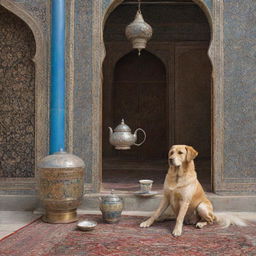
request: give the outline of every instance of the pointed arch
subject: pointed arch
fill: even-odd
[[[47,56],[45,39],[42,31],[43,31],[39,24],[39,22],[19,5],[9,0],[0,0],[0,5],[18,17],[27,24],[32,33],[34,37],[36,50],[34,55],[31,59],[35,66],[35,172],[35,178],[15,178],[12,182],[12,178],[8,178],[8,182],[4,181],[0,181],[3,190],[6,186],[7,190],[20,188],[19,189],[31,190],[35,188],[35,179],[37,177],[36,168],[37,162],[47,154],[48,150],[48,88],[47,65]]]
[[[224,50],[223,43],[223,11],[224,5],[223,0],[216,1],[212,1],[212,8],[210,10],[205,0],[193,0],[204,12],[208,20],[211,30],[211,41],[208,53],[212,66],[212,174],[213,192],[215,192],[221,187],[223,167],[223,147],[224,143],[223,134],[223,124],[224,108],[223,95],[224,61],[223,54]],[[111,0],[103,6],[102,0],[97,0],[93,2],[93,31],[98,31],[93,36],[92,62],[93,70],[92,89],[93,95],[99,95],[99,97],[93,97],[93,107],[94,111],[92,114],[92,149],[95,154],[92,163],[92,170],[99,170],[93,177],[92,185],[96,192],[100,190],[102,175],[102,155],[101,130],[102,116],[102,99],[101,95],[102,83],[102,67],[106,52],[104,47],[103,36],[104,26],[107,19],[111,12],[124,1],[122,0]]]

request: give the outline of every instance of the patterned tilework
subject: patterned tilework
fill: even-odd
[[[75,67],[75,78],[74,101],[74,153],[85,161],[85,168],[86,172],[85,183],[91,183],[92,177],[92,126],[92,78],[92,32],[92,9],[93,1],[77,0],[75,8],[75,43],[74,41],[75,53],[74,59]]]
[[[204,0],[205,4],[207,5],[210,10],[212,10],[212,1],[215,1],[213,0]]]
[[[225,0],[224,13],[224,53],[225,57],[224,104],[224,130],[224,178],[238,178],[234,182],[242,181],[241,178],[256,178],[256,170],[255,161],[256,149],[255,145],[256,137],[256,63],[256,0]]]
[[[19,5],[24,9],[26,10],[42,24],[42,27],[45,33],[50,27],[50,23],[48,23],[48,20],[47,15],[48,17],[47,10],[47,1],[41,0],[14,0],[13,2],[17,3]]]
[[[34,177],[35,125],[35,83],[34,79],[35,73],[34,68],[34,64],[31,59],[35,53],[35,42],[32,32],[26,24],[19,18],[2,7],[0,7],[0,160],[0,177]]]
[[[102,8],[104,12],[110,5],[112,1],[110,0],[102,0],[103,1]]]

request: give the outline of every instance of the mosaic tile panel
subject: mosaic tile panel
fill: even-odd
[[[26,24],[20,19],[2,7],[0,5],[0,161],[0,177],[34,177],[35,125],[35,75],[34,64],[31,59],[35,53],[35,42],[32,32]]]
[[[74,109],[74,153],[85,161],[85,168],[86,172],[85,183],[91,183],[92,179],[92,129],[92,88],[91,90],[92,82],[92,32],[92,1],[87,1],[82,0],[76,1],[75,10],[75,54],[74,58],[75,68]]]
[[[37,18],[37,20],[41,23],[44,30],[46,32],[49,27],[47,13],[47,2],[49,1],[39,0],[15,0],[12,2],[14,2],[20,5],[24,9],[25,9],[32,14],[32,16]]]
[[[225,126],[224,135],[225,139],[224,148],[224,178],[228,179],[233,178],[228,182],[236,182],[256,178],[256,170],[255,161],[256,149],[255,145],[256,137],[256,70],[256,0],[225,0],[224,13],[224,45],[225,65],[224,111]]]

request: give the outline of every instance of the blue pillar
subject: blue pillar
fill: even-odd
[[[50,154],[57,152],[61,149],[65,150],[65,0],[52,0],[51,11],[51,17],[52,21],[51,28],[51,85],[50,118]]]

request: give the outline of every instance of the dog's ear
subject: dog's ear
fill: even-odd
[[[173,148],[171,147],[168,152],[168,158],[170,158],[171,154],[171,152]]]
[[[196,157],[198,154],[198,153],[194,148],[190,146],[186,146],[187,153],[186,160],[189,162],[196,158]]]

